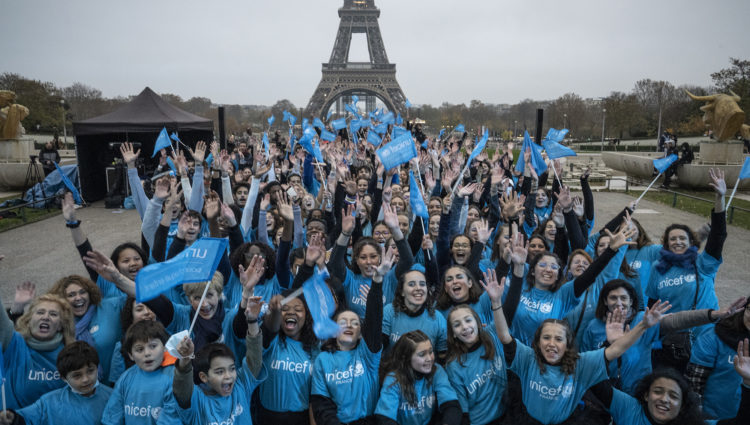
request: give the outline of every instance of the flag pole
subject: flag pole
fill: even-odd
[[[640,202],[640,201],[646,193],[653,185],[658,179],[662,174],[661,171],[656,177],[641,194],[636,201],[636,203]]]
[[[561,188],[563,187],[562,183],[556,171],[555,163],[553,162],[556,160],[552,160],[552,166],[553,172]]]
[[[191,334],[195,324],[199,315],[200,309],[205,299],[208,290],[211,284],[211,281],[208,281],[204,290],[202,296],[196,309],[196,312],[194,317],[191,323],[190,327],[188,331],[188,336]]]
[[[417,159],[416,163],[416,167],[418,175],[417,179],[419,183],[422,194],[421,193],[423,200],[424,198],[424,192],[425,194],[424,186],[421,179],[421,174],[419,166],[419,162]],[[426,232],[423,216],[421,222],[422,226],[423,234],[427,236],[427,230]],[[426,253],[428,261],[431,261],[431,253],[427,250]]]
[[[734,186],[733,190],[725,207],[725,211],[728,210],[733,198],[734,197],[740,181],[740,180],[739,176]]]

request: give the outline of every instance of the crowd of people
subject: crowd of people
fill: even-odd
[[[141,242],[124,241],[108,257],[88,238],[69,192],[62,202],[63,218],[87,272],[78,275],[49,277],[56,281],[47,293],[37,295],[34,283],[19,283],[10,309],[0,311],[0,328],[7,409],[0,413],[0,424],[416,424],[708,424],[750,424],[750,305],[745,297],[720,307],[714,286],[727,234],[724,204],[726,185],[721,170],[711,170],[708,179],[716,194],[708,232],[701,234],[683,224],[672,224],[660,235],[649,235],[632,215],[638,206],[633,202],[614,217],[595,217],[594,197],[585,172],[580,178],[580,196],[560,183],[565,174],[560,160],[546,160],[546,172],[537,172],[530,150],[514,154],[511,145],[469,158],[473,141],[465,132],[427,138],[418,126],[407,125],[418,153],[412,160],[387,169],[361,129],[357,139],[342,129],[331,142],[320,141],[320,157],[283,137],[237,139],[231,152],[200,141],[189,151],[163,150],[155,176],[139,175],[134,163],[141,153],[126,142],[120,148],[141,222]],[[205,236],[229,240],[211,280],[174,286],[144,303],[136,302],[136,277],[147,265],[169,261]],[[331,319],[340,327],[336,337],[320,340],[309,302],[298,289],[323,269],[336,307]],[[189,337],[169,338],[191,328]]]

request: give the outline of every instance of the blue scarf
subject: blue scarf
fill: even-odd
[[[90,305],[87,311],[83,316],[76,320],[75,329],[75,337],[77,341],[82,341],[86,342],[93,347],[95,347],[94,343],[94,339],[89,330],[91,321],[96,313],[96,306]]]
[[[693,267],[695,264],[698,252],[698,248],[692,245],[684,254],[676,254],[666,249],[662,248],[660,252],[661,259],[655,266],[658,272],[662,274],[666,273],[672,266],[676,266],[688,269]]]

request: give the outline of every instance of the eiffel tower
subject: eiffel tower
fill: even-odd
[[[340,23],[331,56],[328,63],[322,63],[322,78],[317,87],[305,110],[305,116],[323,117],[335,102],[337,112],[343,113],[343,104],[351,102],[351,96],[356,95],[365,102],[365,109],[368,113],[376,108],[376,98],[381,100],[390,111],[405,113],[405,97],[396,79],[396,64],[389,63],[380,31],[378,21],[381,12],[375,5],[373,0],[344,0],[344,6],[338,10]],[[370,62],[352,62],[348,60],[352,36],[353,32],[366,34]]]

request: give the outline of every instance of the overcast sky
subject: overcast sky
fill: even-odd
[[[750,10],[749,0],[624,0],[533,0],[375,0],[381,10],[380,27],[390,62],[397,64],[397,78],[407,98],[414,104],[468,103],[475,98],[487,103],[515,103],[525,98],[552,99],[572,91],[584,97],[602,97],[613,91],[630,91],[637,80],[647,77],[676,84],[711,85],[710,73],[729,66],[729,56],[749,59],[750,35],[747,24]],[[218,0],[214,1],[172,0],[91,1],[73,0],[13,0],[3,2],[3,35],[0,39],[0,72],[11,72],[64,87],[78,81],[101,90],[106,97],[136,95],[147,85],[159,93],[174,93],[185,99],[200,95],[220,104],[271,104],[286,97],[298,107],[305,107],[321,77],[321,63],[329,60],[339,22],[337,11],[343,0]],[[352,54],[361,58],[365,51],[355,45]]]

